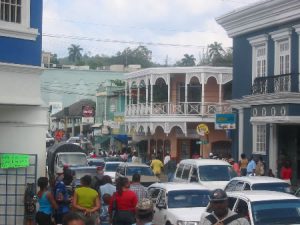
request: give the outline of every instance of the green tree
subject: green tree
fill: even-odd
[[[71,62],[75,63],[80,61],[82,57],[81,51],[83,50],[80,46],[80,45],[71,44],[71,45],[68,49],[69,53],[69,57],[68,57]]]
[[[51,54],[50,61],[51,64],[57,64],[55,65],[59,64],[58,57],[57,59],[57,54]]]
[[[180,61],[176,62],[175,66],[182,66],[184,67],[193,66],[197,65],[195,63],[196,59],[195,59],[194,55],[184,54],[184,59],[183,57]]]
[[[125,86],[125,81],[123,81],[119,79],[114,79],[116,80],[110,80],[111,84],[111,85],[120,86]]]
[[[224,51],[223,55],[214,57],[212,60],[212,66],[230,66],[231,68],[233,59],[232,52],[233,54],[232,48],[229,48],[225,51]]]
[[[212,61],[215,57],[222,57],[223,53],[224,55],[224,50],[221,43],[215,42],[214,43],[209,45],[208,47],[209,51],[209,56]]]

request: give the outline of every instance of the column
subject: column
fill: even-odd
[[[76,136],[75,135],[75,122],[73,117],[72,119],[72,137]]]
[[[276,124],[270,124],[270,130],[269,147],[269,168],[272,169],[273,173],[274,174],[276,175],[278,173],[277,168],[278,155],[277,138],[277,128]]]
[[[186,80],[185,78],[185,96],[184,111],[186,115],[188,111],[188,102],[187,104],[188,98],[188,84],[187,73],[185,76]]]
[[[222,84],[223,80],[222,82],[223,78],[222,80],[222,74],[219,74],[219,103],[221,107],[222,99]]]
[[[205,95],[204,97],[205,93],[205,84],[204,73],[201,73],[201,85],[202,89],[201,104],[201,113],[203,117],[204,113],[204,109],[205,105],[204,106],[205,100]]]
[[[243,139],[244,135],[243,137],[244,131],[244,109],[242,109],[244,108],[238,109],[238,111],[239,116],[238,118],[239,122],[238,131],[238,160],[241,154],[242,154],[244,149],[243,145],[243,141],[244,137]]]
[[[150,82],[151,88],[150,86],[151,90],[151,94],[150,109],[150,114],[154,113],[153,112],[153,83],[152,85],[153,78],[151,74],[151,78]]]
[[[149,93],[148,86],[148,81],[147,79],[146,86],[146,104],[145,109],[146,107],[145,111],[146,109],[146,114],[148,114],[148,97]]]
[[[137,90],[137,104],[141,103],[140,102],[140,85],[138,85]]]
[[[167,77],[168,84],[167,82],[168,88],[168,104],[167,111],[168,109],[168,114],[170,114],[170,84],[171,86],[170,78],[170,74],[168,74],[168,79]]]

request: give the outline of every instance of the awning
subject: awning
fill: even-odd
[[[123,134],[118,134],[120,135],[115,135],[114,138],[122,143],[127,144],[129,139],[130,139],[127,135]]]

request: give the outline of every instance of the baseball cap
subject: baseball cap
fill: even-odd
[[[210,197],[210,202],[217,202],[226,201],[228,199],[227,195],[225,191],[221,189],[216,189],[212,191]]]

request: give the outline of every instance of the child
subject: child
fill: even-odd
[[[48,190],[48,178],[44,177],[40,177],[38,180],[38,185],[40,189],[38,193],[37,193],[39,205],[39,209],[36,215],[36,221],[38,225],[53,225],[51,216],[52,216],[53,209],[57,209],[58,208],[53,195],[51,191]]]

